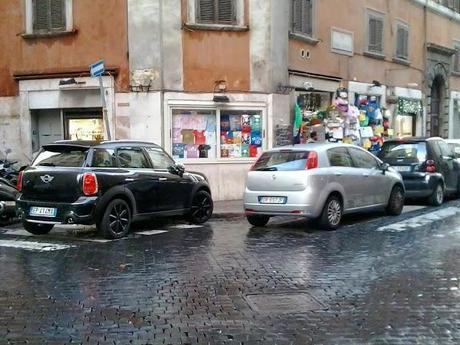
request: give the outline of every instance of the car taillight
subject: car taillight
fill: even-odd
[[[25,172],[21,171],[20,171],[18,175],[17,180],[16,187],[18,191],[21,191],[22,189],[23,173]]]
[[[97,194],[98,190],[98,183],[96,175],[93,173],[84,173],[82,181],[82,187],[84,195],[89,196]]]
[[[313,169],[318,167],[318,156],[317,152],[313,151],[310,151],[306,162],[305,169],[308,170]]]
[[[424,163],[426,164],[426,169],[425,167],[426,172],[432,173],[436,172],[436,168],[435,163],[433,160],[428,160]]]

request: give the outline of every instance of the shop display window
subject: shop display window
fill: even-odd
[[[79,140],[100,141],[104,139],[104,133],[103,118],[69,118],[67,121],[68,139],[73,140]]]
[[[174,159],[199,159],[216,158],[217,146],[217,127],[216,112],[211,110],[173,110],[172,119],[172,155]]]
[[[187,110],[173,109],[172,114],[172,155],[174,159],[211,159],[254,158],[262,154],[263,140],[262,111],[227,110]]]

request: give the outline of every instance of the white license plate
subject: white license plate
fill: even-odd
[[[31,207],[30,210],[29,214],[30,216],[47,217],[56,217],[57,211],[57,209],[56,208],[36,207]]]
[[[259,199],[259,203],[264,204],[285,204],[287,199],[286,197],[278,197],[266,196],[264,197],[260,197]]]
[[[411,171],[411,166],[394,166],[392,167],[398,171],[403,172],[407,172]]]

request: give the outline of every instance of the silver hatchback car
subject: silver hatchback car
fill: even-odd
[[[336,229],[341,221],[343,214],[372,209],[385,209],[389,215],[399,215],[403,209],[405,190],[401,175],[367,151],[355,145],[323,143],[310,144],[281,147],[264,152],[253,166],[248,174],[244,198],[244,208],[249,223],[255,226],[265,226],[271,216],[303,216],[318,220],[320,226],[329,229]]]

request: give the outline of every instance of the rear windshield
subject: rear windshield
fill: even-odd
[[[415,142],[411,143],[395,142],[388,142],[383,145],[382,150],[378,153],[379,158],[388,163],[393,162],[418,163],[426,160],[427,155],[426,144],[425,142]]]
[[[305,168],[309,152],[310,151],[276,151],[272,152],[266,152],[262,154],[258,161],[254,164],[253,170],[264,171],[286,171],[305,170]]]
[[[63,147],[58,147],[54,148],[47,148],[40,152],[41,153],[37,156],[32,165],[35,166],[46,166],[69,167],[82,167],[85,161],[88,150],[87,148]]]

